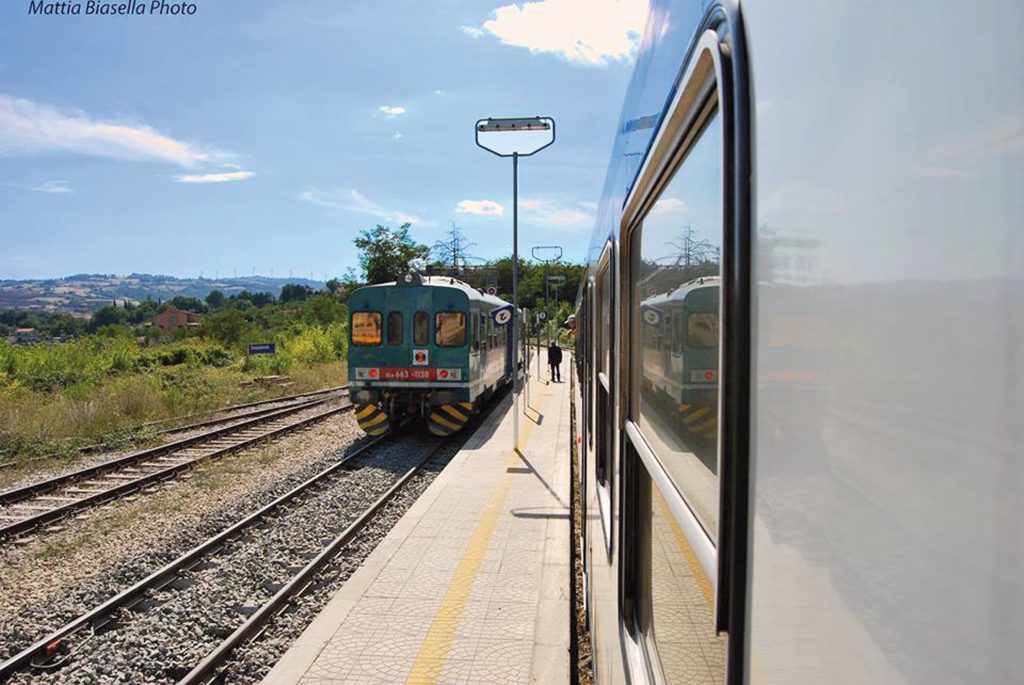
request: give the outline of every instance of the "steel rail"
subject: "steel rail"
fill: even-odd
[[[144,427],[155,426],[165,423],[218,413],[231,412],[256,407],[260,405],[278,402],[286,402],[318,395],[346,391],[349,385],[326,388],[309,392],[239,404],[229,405],[225,407],[182,415],[146,422],[138,425]]]
[[[186,419],[213,414],[231,412],[266,404],[284,402],[336,392],[343,396],[348,389],[347,385],[327,388],[289,396],[285,396],[241,404],[230,405],[226,407],[156,420],[137,424],[138,427],[149,427]],[[177,432],[233,420],[240,417],[224,417],[224,418],[201,422],[168,429],[160,429],[156,434],[163,434]],[[10,461],[0,462],[0,469],[12,468],[22,463],[38,462],[58,458],[61,454],[51,454],[24,459],[20,461]],[[90,454],[104,449],[107,445],[103,443],[98,443],[77,448],[77,452],[84,454]],[[257,413],[253,412],[241,416],[251,416]]]
[[[308,403],[281,408],[272,413],[233,425],[217,429],[125,455],[102,463],[73,472],[0,492],[0,505],[9,505],[68,484],[74,481],[97,476],[109,471],[115,471],[133,463],[190,447],[269,420],[278,416],[317,406],[328,400],[315,400]]]
[[[218,449],[185,462],[179,463],[115,486],[103,491],[0,527],[0,539],[17,535],[64,518],[76,512],[96,506],[147,486],[170,478],[193,467],[200,462],[221,457],[232,452],[240,450],[274,437],[300,428],[338,413],[351,410],[352,404],[332,409],[227,446]]]
[[[34,657],[56,651],[64,639],[82,629],[88,627],[96,628],[105,625],[119,609],[131,606],[151,589],[162,587],[178,573],[195,565],[206,555],[219,549],[244,530],[259,522],[272,512],[291,501],[311,487],[345,466],[351,461],[390,437],[393,433],[386,433],[356,449],[336,463],[313,476],[283,495],[172,561],[88,612],[64,625],[0,664],[0,679],[4,679],[31,663]]]
[[[257,634],[280,613],[285,610],[293,598],[299,595],[312,583],[313,577],[337,555],[395,495],[403,489],[406,485],[447,443],[441,443],[410,469],[354,521],[339,534],[313,559],[295,575],[228,637],[224,640],[176,685],[195,685],[214,681],[219,676],[213,672],[225,661],[236,648]]]

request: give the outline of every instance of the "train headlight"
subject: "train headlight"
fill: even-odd
[[[375,368],[357,367],[355,370],[355,378],[358,380],[373,380],[379,378],[379,369]]]
[[[690,382],[697,382],[712,383],[717,381],[717,372],[714,370],[691,370],[689,375],[690,377]]]
[[[461,380],[461,369],[456,368],[452,369],[437,369],[437,378],[440,380],[451,380],[456,381]]]

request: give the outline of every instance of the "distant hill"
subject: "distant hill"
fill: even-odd
[[[284,285],[290,283],[306,285],[316,290],[324,288],[324,282],[301,278],[273,278],[258,276],[213,279],[205,278],[178,278],[170,276],[132,273],[128,275],[77,274],[58,279],[22,280],[0,280],[0,310],[9,309],[44,311],[79,314],[87,314],[116,300],[120,303],[124,300],[135,302],[145,299],[164,300],[179,296],[188,296],[204,299],[211,290],[219,290],[226,295],[236,294],[244,290],[251,292],[270,292],[277,296]]]

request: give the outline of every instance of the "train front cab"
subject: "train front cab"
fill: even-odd
[[[585,361],[582,366],[583,525],[587,612],[594,653],[595,677],[599,683],[746,682],[746,646],[750,303],[749,126],[746,77],[738,17],[716,9],[708,15],[639,175],[581,294]],[[694,405],[668,400],[643,373],[662,353],[644,332],[643,302],[709,273],[696,273],[691,259],[665,259],[665,251],[689,225],[719,249],[721,286],[717,322],[717,367]],[[701,436],[691,430],[696,421],[706,428]],[[706,316],[692,322],[709,330]]]

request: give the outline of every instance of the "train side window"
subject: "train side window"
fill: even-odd
[[[712,113],[674,174],[632,234],[634,307],[638,310],[635,354],[639,379],[637,407],[632,411],[642,434],[711,540],[717,539],[719,502],[718,458],[720,265],[719,258],[722,242],[723,211],[720,119]],[[657,334],[646,334],[644,328],[657,329],[665,321],[670,319],[673,356],[665,355],[656,343]]]
[[[414,320],[413,339],[415,345],[427,345],[429,342],[429,317],[427,313],[422,311],[417,311],[414,315]]]
[[[458,347],[464,345],[466,340],[466,318],[463,312],[438,312],[435,316],[435,343],[442,347]]]
[[[389,346],[398,346],[403,344],[403,332],[404,320],[402,312],[393,311],[388,313],[387,320],[387,341]]]
[[[751,282],[751,156],[747,71],[730,42],[743,34],[731,31],[731,15],[720,14],[700,37],[625,204],[622,241],[629,253],[625,331],[631,368],[628,377],[623,468],[627,474],[623,489],[623,611],[629,631],[643,644],[643,666],[662,682],[685,681],[700,673],[707,682],[747,682],[746,616],[748,568]],[[643,328],[661,326],[671,338],[668,354]]]
[[[351,324],[351,332],[352,344],[356,346],[375,346],[380,344],[382,340],[382,316],[380,312],[358,311],[352,313]]]
[[[614,518],[613,513],[618,506],[616,493],[615,474],[616,443],[619,435],[616,408],[616,392],[615,365],[616,357],[613,313],[616,309],[614,284],[616,277],[616,252],[610,244],[605,250],[596,276],[596,314],[598,371],[595,387],[594,459],[598,506],[605,537],[605,546],[609,554],[613,553]]]

